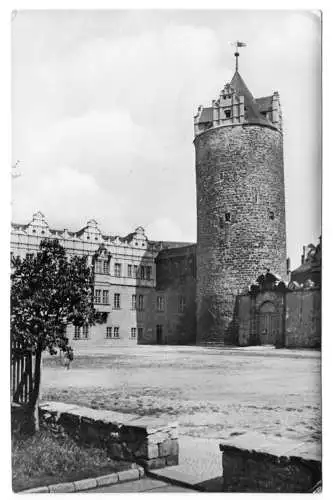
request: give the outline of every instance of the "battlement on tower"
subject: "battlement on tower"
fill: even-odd
[[[197,114],[194,117],[194,132],[195,136],[215,127],[249,124],[268,126],[282,131],[282,117],[279,93],[275,91],[272,95],[255,99],[247,87],[240,74],[236,71],[230,83],[225,84],[218,98],[212,101],[212,107],[207,107],[199,106]]]

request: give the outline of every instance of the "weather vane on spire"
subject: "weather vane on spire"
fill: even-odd
[[[247,45],[246,43],[239,41],[235,41],[237,42],[230,42],[230,45],[234,46],[236,50],[234,54],[236,58],[236,73],[238,70],[238,58],[240,54],[239,55],[238,48],[241,47],[246,47]]]

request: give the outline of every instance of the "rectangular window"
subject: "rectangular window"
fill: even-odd
[[[112,327],[107,327],[106,330],[106,338],[108,339],[112,338]]]
[[[136,328],[131,328],[131,337],[132,339],[136,338]]]
[[[82,338],[84,339],[88,339],[89,335],[89,327],[86,323],[84,326],[83,324],[82,331]]]
[[[109,304],[109,291],[107,290],[103,290],[103,304]]]
[[[164,297],[162,296],[157,296],[157,310],[161,312],[164,311]]]
[[[115,263],[114,268],[114,272],[116,277],[120,277],[121,275],[121,264],[119,263]]]
[[[32,259],[34,254],[32,253],[27,253],[26,256],[27,259]]]
[[[143,329],[142,327],[138,327],[138,339],[142,339],[143,335]]]
[[[115,293],[114,296],[114,309],[120,309],[120,295],[119,293]]]
[[[127,267],[128,271],[128,277],[132,277],[132,265],[129,264]]]
[[[103,264],[102,260],[98,259],[95,262],[95,273],[99,274],[103,274]]]
[[[151,273],[152,269],[151,266],[147,266],[146,271],[146,278],[147,280],[151,280]]]
[[[119,327],[114,327],[113,339],[114,338],[119,338]]]
[[[136,310],[136,295],[132,295],[132,310]]]
[[[138,266],[136,265],[134,265],[134,277],[137,277],[138,273]]]
[[[74,339],[76,340],[80,339],[80,328],[79,326],[75,326],[74,329]]]
[[[184,296],[180,296],[179,299],[179,305],[178,309],[180,313],[183,313],[184,312],[186,303],[185,298]]]
[[[140,279],[143,280],[145,279],[145,266],[140,266]]]
[[[103,261],[103,273],[105,274],[109,274],[109,262],[107,261]]]
[[[101,302],[101,290],[99,289],[95,289],[95,302],[96,304],[100,304]]]
[[[139,295],[138,300],[138,309],[139,311],[143,311],[144,309],[144,297],[143,295]]]

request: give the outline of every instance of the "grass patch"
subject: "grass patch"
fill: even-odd
[[[105,450],[91,446],[79,446],[71,437],[57,437],[47,430],[42,430],[29,437],[24,437],[17,435],[13,435],[12,440],[12,483],[13,491],[17,492],[36,487],[65,482],[69,482],[111,473],[130,468],[127,462],[119,462],[109,458]]]

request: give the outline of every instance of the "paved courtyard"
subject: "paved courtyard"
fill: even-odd
[[[321,438],[320,353],[316,351],[278,350],[271,348],[216,349],[191,346],[137,346],[128,348],[95,349],[92,353],[77,353],[70,370],[65,370],[58,357],[44,359],[42,386],[42,399],[59,400],[92,407],[139,414],[165,417],[179,422],[181,434],[198,437],[213,438],[224,438],[250,431],[256,431],[268,436],[281,436],[303,442],[318,442]]]

